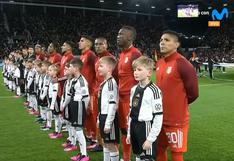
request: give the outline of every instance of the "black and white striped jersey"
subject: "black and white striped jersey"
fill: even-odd
[[[130,110],[128,135],[130,135],[130,124],[132,120],[142,122],[151,122],[152,124],[152,128],[147,139],[148,140],[152,142],[154,142],[156,139],[161,129],[163,116],[163,112],[162,99],[161,90],[153,83],[151,82],[143,88],[139,85],[140,84],[134,86],[131,90],[130,101],[130,105],[131,109]]]
[[[107,115],[106,121],[105,123],[105,127],[110,128],[111,125],[115,117],[116,111],[117,111],[119,98],[118,91],[118,87],[116,82],[114,78],[112,77],[111,77],[100,84],[100,87],[98,95],[98,104],[99,114],[103,115]]]

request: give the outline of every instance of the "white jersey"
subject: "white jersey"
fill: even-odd
[[[48,93],[49,85],[51,81],[51,77],[50,79],[49,75],[45,75],[43,80],[43,84],[40,97],[41,100],[44,100]]]
[[[60,102],[61,106],[65,101],[67,97],[71,87],[72,81],[72,79],[67,79],[65,82],[63,92],[61,99],[61,104]],[[62,110],[64,109],[59,109]]]
[[[111,124],[112,124],[115,117],[116,112],[117,110],[119,99],[118,91],[118,87],[116,82],[114,78],[112,77],[107,80],[106,80],[100,84],[100,89],[98,95],[98,102],[99,114],[103,115],[107,115],[106,121],[105,123],[105,127],[110,128]]]
[[[87,109],[90,98],[89,93],[87,80],[83,77],[85,76],[80,75],[78,78],[74,78],[71,80],[71,84],[70,91],[69,91],[65,100],[62,106],[62,107],[66,107],[72,99],[74,101],[80,102],[84,101],[85,103],[85,108]]]
[[[35,75],[36,73],[34,69],[32,69],[28,71],[27,80],[27,89],[30,89],[30,86],[33,84],[31,83],[35,83]],[[35,88],[32,89],[35,90]]]
[[[152,128],[147,138],[148,141],[154,142],[156,139],[161,129],[163,117],[163,111],[162,100],[161,91],[155,84],[150,82],[146,87],[142,88],[141,89],[140,85],[136,85],[131,89],[130,102],[130,107],[131,107],[129,120],[128,125],[128,135],[130,135],[130,124],[133,119],[140,122],[152,122],[153,120]]]
[[[58,93],[59,83],[52,83],[52,81],[50,81],[48,93],[49,98],[51,98],[51,102],[50,107],[51,110],[54,110],[56,101],[57,99]]]

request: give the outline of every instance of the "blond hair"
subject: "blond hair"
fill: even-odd
[[[59,74],[59,70],[60,70],[58,66],[54,64],[53,64],[49,66],[49,70],[50,69],[56,72],[56,76],[57,75]]]
[[[117,60],[112,56],[105,56],[101,58],[100,58],[99,62],[102,63],[107,64],[111,66],[112,70],[114,70],[117,63]]]
[[[135,69],[139,66],[143,66],[148,69],[148,70],[153,71],[154,67],[154,63],[153,59],[150,58],[145,56],[140,56],[140,57],[134,60],[132,64],[133,69]]]

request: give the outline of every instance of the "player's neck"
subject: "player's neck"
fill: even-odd
[[[126,50],[132,47],[133,46],[132,42],[131,44],[127,44],[124,48],[123,46],[123,50]]]
[[[89,50],[89,48],[87,47],[81,51],[82,54]]]
[[[164,56],[165,58],[168,57],[174,53],[178,51],[176,50],[174,50],[170,52],[165,54]]]
[[[80,72],[76,72],[74,75],[74,78],[79,78],[81,74]]]
[[[149,85],[150,81],[147,77],[146,79],[139,81],[140,88],[141,87],[143,87],[144,88],[148,83]]]
[[[113,74],[109,73],[105,76],[104,77],[104,81],[105,81],[112,77],[112,75]]]

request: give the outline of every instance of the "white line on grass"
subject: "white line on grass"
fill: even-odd
[[[207,86],[216,86],[230,84],[234,84],[234,80],[232,83],[221,83],[207,84],[198,85],[202,87]]]

